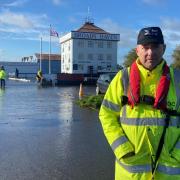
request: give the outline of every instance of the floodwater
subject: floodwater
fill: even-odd
[[[39,89],[35,83],[8,81],[5,90],[0,89],[0,179],[3,180],[114,180],[114,158],[111,150],[103,134],[101,126],[98,119],[98,111],[85,108],[80,108],[75,102],[78,98],[79,87],[62,87],[40,88]],[[90,87],[83,87],[84,91],[84,94],[95,94],[95,87]]]

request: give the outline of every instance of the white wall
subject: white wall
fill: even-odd
[[[116,40],[95,39],[97,35],[98,38],[102,36],[101,34],[95,33],[90,33],[90,34],[93,38],[94,39],[80,38],[77,39],[75,38],[72,39],[74,31],[66,35],[60,39],[61,45],[61,59],[62,57],[61,64],[61,72],[64,73],[70,73],[70,74],[74,73],[79,74],[83,73],[84,74],[89,73],[89,66],[93,66],[93,73],[97,73],[98,71],[97,67],[100,66],[103,68],[101,69],[106,68],[107,71],[107,66],[110,65],[112,69],[116,69],[117,63],[117,45],[119,36],[117,35],[112,36],[112,38],[115,36]],[[78,66],[78,70],[73,70],[73,64],[77,64]],[[93,47],[88,47],[88,41],[90,41],[93,43]],[[107,46],[107,42],[111,42],[113,47],[109,48]],[[98,46],[99,41],[103,43],[103,48],[98,47]],[[79,41],[84,42],[84,43],[83,47],[79,46]],[[92,60],[88,58],[88,54],[92,54],[93,58]],[[111,60],[107,60],[107,56],[108,54],[112,56]],[[100,54],[103,56],[103,60],[99,60],[98,57]],[[83,56],[80,60],[79,54],[83,54],[84,58]],[[83,65],[83,69],[79,69],[79,67],[82,67]],[[88,33],[84,34],[88,36]],[[92,34],[96,34],[93,37]]]
[[[75,73],[88,73],[88,66],[93,66],[94,72],[95,73],[97,73],[97,67],[100,66],[106,68],[108,64],[112,66],[112,68],[116,68],[117,62],[117,41],[111,41],[112,43],[112,48],[107,48],[107,41],[102,41],[103,43],[103,48],[98,48],[97,46],[97,42],[98,44],[99,40],[92,40],[94,47],[91,48],[86,46],[88,46],[88,40],[83,40],[84,42],[84,47],[78,47],[78,43],[79,39],[73,39],[73,63],[76,64],[81,64],[85,67],[84,68],[83,70],[77,70],[72,72]],[[110,61],[106,59],[108,54],[111,54],[112,56],[112,60]],[[103,58],[103,60],[98,60],[98,55],[101,54],[102,54]],[[84,56],[84,58],[83,59],[79,59],[79,55],[81,52]],[[92,54],[93,58],[94,59],[90,60],[88,58],[88,54]]]

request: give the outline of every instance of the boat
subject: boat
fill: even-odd
[[[31,80],[23,78],[22,78],[8,77],[10,78],[7,79],[11,80],[25,82],[30,82]]]

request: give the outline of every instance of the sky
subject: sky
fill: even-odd
[[[110,33],[120,34],[120,40],[118,44],[118,64],[123,64],[124,58],[131,49],[136,47],[137,34],[141,28],[149,26],[159,26],[163,32],[166,45],[166,51],[163,57],[167,60],[168,64],[172,63],[172,55],[173,51],[180,43],[180,25],[179,0],[96,0],[17,0],[0,0],[0,61],[21,61],[22,57],[26,56],[30,56],[40,52],[40,40],[42,36],[42,53],[49,53],[49,30],[50,24],[53,29],[58,32],[60,37],[73,30],[76,30],[84,24],[87,17],[89,17],[94,24],[99,27]],[[51,50],[52,53],[60,54],[60,49],[59,38],[55,37],[52,37]]]

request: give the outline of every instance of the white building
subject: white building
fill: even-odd
[[[86,22],[83,26],[76,31],[72,31],[64,36],[60,38],[61,48],[61,73],[78,74],[95,74],[101,71],[107,71],[107,70],[111,71],[116,70],[117,64],[117,45],[120,38],[120,34],[113,34],[109,33],[98,27],[93,24],[95,23]]]

